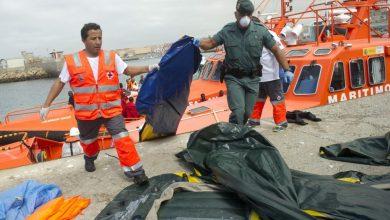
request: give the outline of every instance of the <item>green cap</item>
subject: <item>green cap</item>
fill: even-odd
[[[253,3],[249,0],[238,0],[237,2],[236,9],[240,14],[245,15],[251,15],[254,11],[254,7]]]

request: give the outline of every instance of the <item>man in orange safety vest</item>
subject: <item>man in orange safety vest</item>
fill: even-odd
[[[105,51],[101,50],[102,42],[102,31],[99,25],[94,23],[89,23],[84,25],[81,31],[81,37],[86,49],[73,54],[65,56],[65,63],[59,77],[53,84],[40,112],[41,120],[45,120],[48,114],[50,105],[62,90],[65,84],[69,83],[74,95],[74,110],[80,135],[80,143],[84,150],[85,170],[92,173],[96,169],[94,163],[99,153],[99,146],[97,141],[99,130],[102,124],[106,127],[114,142],[120,163],[126,176],[134,180],[135,183],[141,185],[148,182],[148,179],[143,168],[141,161],[134,144],[130,138],[123,119],[121,103],[121,91],[119,85],[119,76],[123,74],[131,76],[135,76],[159,68],[157,64],[148,66],[128,66],[117,54],[112,51]]]

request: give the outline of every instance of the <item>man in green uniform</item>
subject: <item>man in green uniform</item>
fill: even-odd
[[[272,36],[265,27],[259,23],[251,21],[251,16],[254,11],[254,6],[250,0],[238,0],[235,13],[236,21],[228,24],[220,31],[211,38],[198,40],[194,38],[194,44],[205,50],[211,49],[223,44],[225,48],[226,53],[224,65],[224,78],[227,88],[227,96],[229,108],[232,112],[228,122],[244,125],[252,113],[259,89],[259,77],[261,74],[261,66],[259,62],[262,54],[263,45],[273,52],[278,61],[286,71],[290,68],[283,53],[276,44]]]

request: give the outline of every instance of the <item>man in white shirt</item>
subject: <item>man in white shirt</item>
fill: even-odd
[[[276,59],[272,52],[267,49],[268,48],[263,48],[262,57],[261,55],[260,61],[262,68],[262,75],[260,78],[260,84],[258,98],[251,116],[248,122],[248,126],[256,126],[260,125],[260,121],[263,109],[267,98],[270,97],[271,104],[273,105],[273,115],[274,121],[276,125],[273,131],[279,131],[283,130],[288,127],[288,123],[286,117],[286,111],[284,95],[283,95],[281,82],[279,77],[280,67],[279,63]],[[274,39],[281,50],[283,50],[284,46],[281,41],[279,37],[274,32],[269,30]],[[292,74],[288,71],[288,77]]]
[[[76,53],[65,56],[65,63],[59,77],[53,84],[40,112],[41,120],[45,120],[48,114],[50,105],[62,90],[65,84],[69,83],[74,95],[74,111],[78,126],[79,132],[80,143],[84,150],[85,170],[89,172],[94,172],[96,168],[94,162],[97,158],[100,148],[97,140],[100,127],[103,123],[111,135],[118,154],[118,158],[126,176],[134,180],[135,183],[141,185],[147,183],[148,179],[142,166],[141,161],[134,144],[130,138],[123,119],[121,103],[121,91],[119,87],[119,75],[123,74],[133,76],[152,71],[154,68],[158,68],[158,65],[144,66],[129,66],[114,52],[101,50],[102,42],[102,31],[99,25],[94,23],[87,23],[81,30],[81,37],[86,49]]]

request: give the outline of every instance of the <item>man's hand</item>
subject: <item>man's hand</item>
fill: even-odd
[[[200,39],[194,38],[193,41],[194,46],[196,46],[204,50],[209,50],[214,48],[218,46],[217,42],[211,38],[204,39]]]
[[[148,66],[149,72],[151,72],[155,70],[159,70],[160,68],[158,64],[153,64]]]
[[[284,76],[284,82],[287,83],[291,83],[294,77],[294,75],[290,70],[286,70],[288,71],[285,71]]]
[[[41,121],[45,121],[47,116],[49,112],[49,107],[42,107],[40,111],[40,119]]]

